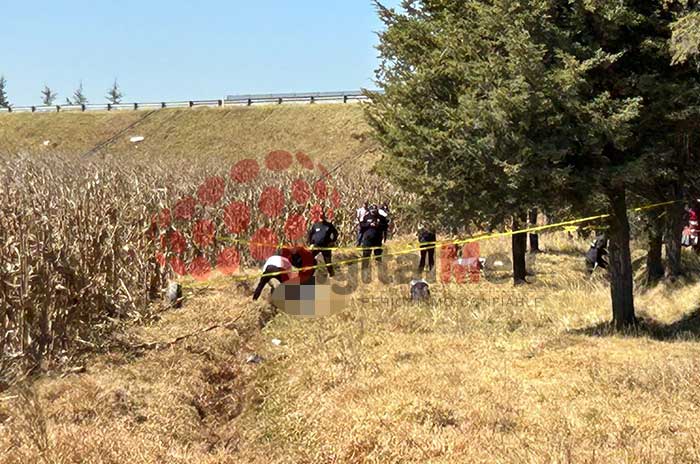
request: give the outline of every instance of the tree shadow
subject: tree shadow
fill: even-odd
[[[579,258],[583,261],[585,258],[585,252],[578,249],[568,248],[563,249],[558,249],[552,250],[550,249],[540,253],[544,255],[561,256],[566,256]]]
[[[678,341],[700,341],[700,306],[693,310],[674,322],[667,324],[659,321],[643,313],[637,316],[638,323],[635,327],[631,327],[621,332],[615,330],[610,322],[602,322],[588,327],[567,331],[567,333],[577,335],[582,335],[594,337],[622,336],[639,337],[646,337],[654,340],[671,342]]]
[[[700,259],[694,254],[685,253],[682,257],[682,275],[675,277],[662,277],[657,280],[649,282],[646,275],[646,257],[640,257],[633,261],[634,286],[644,293],[662,286],[667,290],[674,291],[680,290],[685,287],[694,285],[700,282]]]

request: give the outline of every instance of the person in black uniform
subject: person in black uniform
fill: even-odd
[[[608,253],[607,248],[608,244],[608,240],[605,234],[603,233],[596,236],[595,240],[591,243],[591,247],[586,254],[586,267],[589,274],[592,274],[596,267],[607,269],[608,265],[607,261],[605,257]]]
[[[377,260],[381,262],[382,249],[382,245],[386,242],[388,230],[388,223],[385,217],[380,214],[376,205],[371,205],[361,224],[362,235],[361,238],[361,245],[363,248],[363,258],[362,265],[364,269],[369,266],[369,258],[373,253]]]
[[[327,248],[334,246],[338,238],[338,232],[334,225],[326,219],[325,213],[323,213],[319,222],[314,223],[308,233],[308,243],[311,247],[312,256],[315,259],[318,254],[321,253],[330,277],[334,277],[334,268],[332,264],[332,250]]]
[[[433,228],[428,226],[420,226],[418,232],[418,237],[420,253],[419,273],[422,273],[425,267],[427,257],[428,270],[429,272],[433,270],[435,262],[435,250],[436,234]]]

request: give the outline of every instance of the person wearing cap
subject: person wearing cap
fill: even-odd
[[[362,235],[361,236],[361,245],[363,248],[363,259],[362,264],[363,268],[369,267],[369,258],[373,253],[377,260],[381,262],[382,248],[382,244],[386,241],[388,224],[385,218],[380,214],[376,205],[371,205],[361,224]]]
[[[334,277],[334,268],[332,264],[332,251],[330,247],[334,246],[338,238],[338,232],[335,226],[326,219],[325,213],[322,213],[320,221],[313,224],[308,233],[308,243],[311,248],[311,253],[314,260],[319,253],[322,255],[330,277]]]

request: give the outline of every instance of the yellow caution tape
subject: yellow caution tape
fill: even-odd
[[[448,240],[429,242],[421,242],[418,246],[412,245],[405,249],[384,254],[380,256],[397,256],[416,252],[427,248],[434,248],[447,245],[460,245],[488,240],[494,238],[507,237],[519,234],[540,232],[546,230],[563,227],[564,229],[588,222],[608,218],[610,213],[588,217],[528,228],[494,233],[488,233],[464,239]],[[299,268],[297,271],[281,271],[270,273],[258,273],[253,275],[233,277],[233,282],[257,279],[266,276],[274,276],[325,268],[331,266],[343,266],[377,258],[377,256],[371,255],[339,261],[329,264],[324,264]],[[377,247],[338,247],[314,248],[318,250],[330,250],[334,251],[341,250],[370,250],[385,249],[384,245]],[[637,212],[677,203],[679,199],[630,209],[630,211]],[[242,240],[232,239],[238,242],[266,246],[273,246],[268,243],[260,244]]]

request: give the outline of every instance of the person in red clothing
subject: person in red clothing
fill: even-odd
[[[291,279],[298,278],[298,283],[303,285],[306,284],[314,285],[314,278],[316,262],[315,257],[311,250],[303,246],[284,246],[279,251],[279,255],[289,260],[294,267],[298,269],[296,276],[292,276]]]
[[[688,230],[689,236],[688,245],[691,246],[696,253],[700,253],[700,239],[699,241],[700,233],[700,199],[694,201],[692,205],[687,209],[688,217]]]
[[[315,270],[315,260],[310,250],[304,247],[298,246],[285,246],[278,250],[276,254],[268,258],[263,267],[263,273],[254,292],[253,300],[257,300],[260,296],[265,286],[273,280],[277,280],[281,284],[286,284],[313,285],[315,282],[314,276]],[[298,269],[297,273],[292,271],[293,267]]]

